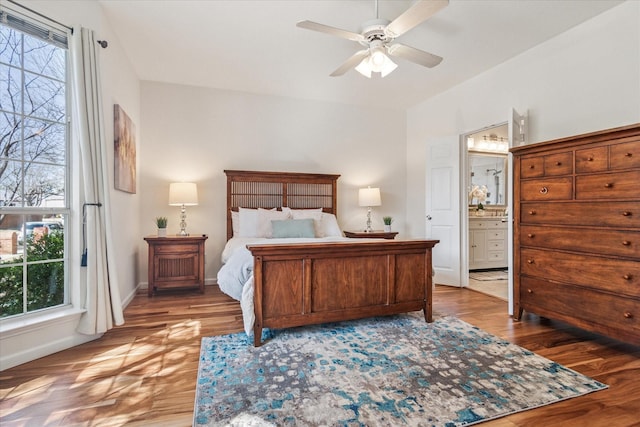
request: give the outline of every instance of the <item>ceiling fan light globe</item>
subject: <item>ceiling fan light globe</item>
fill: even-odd
[[[371,70],[370,61],[370,57],[368,56],[361,61],[359,65],[355,67],[356,72],[357,71],[362,75],[368,78],[371,78],[372,68]]]
[[[371,53],[370,58],[371,65],[374,71],[379,72],[385,64],[385,60],[387,60],[388,59],[384,53],[380,50],[376,50]]]
[[[392,60],[385,56],[386,60],[380,72],[383,78],[392,72],[397,68],[397,64],[395,64]]]

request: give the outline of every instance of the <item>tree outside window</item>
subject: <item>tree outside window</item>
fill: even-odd
[[[66,256],[65,221],[68,215],[67,188],[68,165],[67,158],[68,137],[67,114],[67,50],[42,39],[0,24],[0,317],[8,317],[66,303]]]

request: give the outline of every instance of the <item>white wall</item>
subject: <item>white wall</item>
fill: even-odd
[[[425,141],[432,137],[464,134],[494,124],[505,122],[512,107],[521,112],[529,110],[529,141],[537,142],[640,122],[640,2],[629,1],[606,12],[452,89],[411,108],[407,113],[407,234],[416,237],[425,237]]]
[[[112,148],[113,140],[113,105],[119,103],[137,126],[136,139],[140,140],[140,83],[118,40],[106,21],[97,2],[79,1],[22,1],[21,4],[70,27],[78,25],[94,30],[99,39],[108,40],[108,49],[99,49],[101,69],[106,142]],[[79,318],[77,312],[72,315],[59,316],[44,323],[30,324],[3,334],[0,345],[0,369],[4,369],[78,344],[94,338],[74,332]],[[112,206],[108,207],[117,230],[113,237],[116,248],[117,273],[121,296],[125,303],[133,298],[138,280],[137,267],[138,238],[141,234],[139,221],[140,213],[140,194],[143,188],[138,184],[138,194],[134,195],[113,190],[113,167],[108,167]],[[75,251],[70,258],[72,301],[78,304],[81,286],[80,251]],[[76,231],[74,242],[80,245],[81,209],[71,211],[72,229]],[[81,184],[76,181],[72,183],[73,199],[81,197]],[[108,164],[113,166],[113,150],[108,148]],[[77,156],[77,147],[72,147],[72,155]]]
[[[220,255],[226,239],[226,178],[222,170],[229,169],[303,172],[342,174],[338,182],[338,218],[343,229],[361,229],[366,221],[366,209],[357,206],[357,189],[365,185],[380,186],[383,206],[374,209],[374,226],[382,230],[382,215],[395,216],[394,228],[403,233],[404,221],[404,183],[406,115],[403,111],[375,108],[367,108],[222,90],[148,82],[143,82],[141,89],[142,128],[140,152],[141,166],[139,175],[142,191],[141,196],[140,227],[144,235],[153,235],[155,231],[154,217],[167,216],[169,220],[168,233],[173,234],[179,230],[179,207],[167,206],[169,183],[175,181],[195,181],[198,185],[200,205],[187,208],[188,231],[193,234],[207,234],[205,275],[208,281],[215,279],[220,265]],[[141,234],[138,245],[140,280],[147,281],[147,249]]]

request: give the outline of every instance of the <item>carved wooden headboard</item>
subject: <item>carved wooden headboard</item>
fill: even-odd
[[[227,178],[227,240],[233,236],[231,211],[237,211],[239,207],[248,208],[279,208],[285,206],[293,209],[314,208],[322,208],[325,213],[337,214],[337,181],[340,175],[332,174],[324,174],[280,172],[225,170]]]

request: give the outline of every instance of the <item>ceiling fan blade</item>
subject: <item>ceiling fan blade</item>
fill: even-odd
[[[297,27],[303,28],[328,34],[354,41],[359,42],[363,41],[364,37],[360,34],[321,24],[311,21],[306,20],[296,23]]]
[[[443,59],[442,57],[405,45],[396,43],[387,47],[387,51],[390,55],[402,58],[426,67],[431,68],[439,64]]]
[[[365,49],[357,52],[353,55],[332,73],[329,75],[333,77],[344,75],[343,74],[359,65],[362,61],[369,53],[369,51]]]
[[[395,38],[410,30],[430,17],[448,5],[449,0],[421,0],[407,10],[388,25],[385,30],[385,34],[390,37]]]

